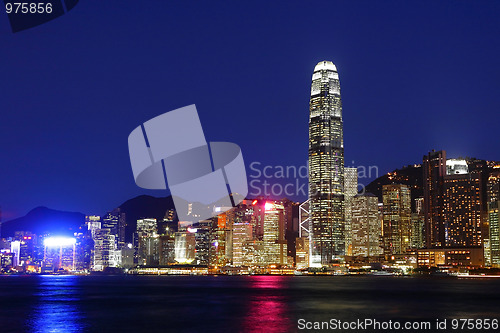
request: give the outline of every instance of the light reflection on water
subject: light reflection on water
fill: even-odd
[[[343,321],[370,318],[381,320],[430,320],[450,318],[497,318],[500,311],[500,279],[477,281],[448,279],[376,277],[236,276],[4,276],[0,276],[0,332],[77,332],[81,331],[104,332],[116,331],[121,332],[278,332],[297,331],[297,320],[302,317],[308,321],[326,321],[333,318]]]
[[[38,297],[38,301],[30,315],[28,322],[29,330],[32,332],[42,333],[51,332],[79,332],[83,330],[84,326],[82,322],[83,315],[78,306],[80,299],[80,295],[78,287],[78,276],[56,276],[44,275],[39,277],[38,293],[34,294]]]
[[[248,309],[242,324],[243,332],[285,332],[290,331],[294,323],[290,318],[290,303],[286,294],[287,282],[284,280],[288,277],[278,276],[252,276],[249,281],[247,288],[252,289],[252,294],[248,302]]]

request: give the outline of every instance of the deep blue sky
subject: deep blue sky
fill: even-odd
[[[134,183],[128,156],[127,137],[136,126],[161,113],[193,103],[197,106],[207,139],[211,141],[230,141],[240,145],[247,165],[254,161],[272,165],[306,165],[308,143],[308,104],[312,70],[319,60],[332,60],[339,70],[343,103],[346,165],[378,165],[381,174],[410,163],[421,163],[422,155],[431,149],[446,149],[450,156],[468,156],[500,160],[498,118],[500,107],[500,1],[411,1],[241,2],[237,1],[215,2],[100,0],[82,2],[66,15],[41,26],[15,34],[7,31],[6,15],[0,14],[0,157],[0,202],[6,219],[21,215],[40,204],[56,209],[101,214],[130,198],[143,193],[164,196],[166,192],[141,190]]]

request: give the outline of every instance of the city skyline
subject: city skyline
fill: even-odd
[[[495,159],[495,122],[469,122],[470,113],[481,119],[495,118],[499,44],[496,37],[500,31],[496,15],[497,3],[466,4],[432,3],[357,6],[345,3],[323,4],[325,10],[317,11],[315,5],[291,6],[284,12],[280,4],[266,4],[266,12],[236,4],[229,5],[228,11],[217,11],[205,4],[199,10],[213,15],[198,15],[189,6],[146,3],[144,12],[137,12],[131,2],[120,2],[120,6],[81,3],[64,17],[15,35],[2,32],[0,37],[6,50],[1,67],[6,79],[0,106],[2,112],[1,151],[6,160],[0,174],[0,202],[5,220],[21,216],[38,205],[68,211],[103,212],[140,193],[163,197],[166,192],[142,191],[133,184],[125,144],[127,135],[136,125],[164,111],[195,103],[204,111],[200,115],[208,137],[223,139],[240,144],[247,164],[257,161],[267,165],[305,165],[307,158],[307,129],[305,121],[311,68],[321,59],[333,59],[342,75],[345,115],[346,165],[377,165],[381,175],[403,165],[421,163],[416,153],[445,148],[450,156],[474,156],[490,160]],[[398,154],[381,154],[389,141]],[[334,21],[327,15],[332,9],[339,13]],[[137,23],[117,29],[125,20]],[[281,148],[283,140],[296,149]],[[328,38],[316,31],[332,31]],[[87,25],[89,15],[93,17],[94,24]],[[253,22],[260,22],[256,31]],[[56,98],[52,91],[61,91]]]
[[[19,2],[5,0],[0,9],[1,80],[0,89],[0,332],[85,331],[108,332],[287,332],[331,330],[364,331],[497,331],[500,326],[500,155],[498,144],[500,53],[500,2],[489,0],[465,1],[318,1],[188,2],[114,0],[100,1],[58,0]]]

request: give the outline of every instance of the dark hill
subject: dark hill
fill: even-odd
[[[2,223],[1,232],[1,236],[4,237],[14,236],[16,231],[30,231],[36,234],[42,234],[47,233],[65,235],[71,235],[85,222],[85,215],[77,212],[67,212],[50,209],[46,207],[37,207],[24,216],[19,218]]]

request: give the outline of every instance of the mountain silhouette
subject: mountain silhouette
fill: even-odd
[[[24,216],[2,223],[1,230],[1,237],[7,237],[14,236],[16,231],[30,231],[38,235],[49,233],[52,235],[72,235],[85,222],[85,215],[77,212],[68,212],[55,210],[44,207],[36,207]]]

